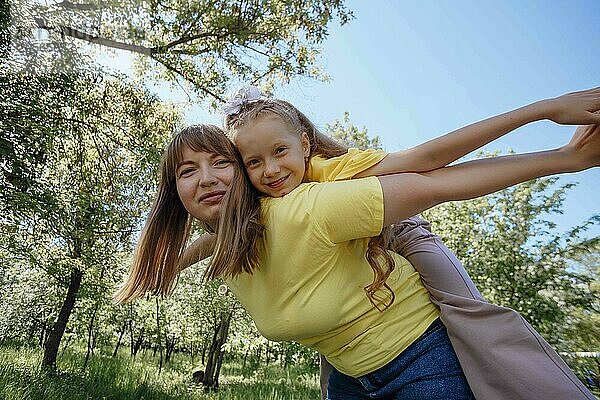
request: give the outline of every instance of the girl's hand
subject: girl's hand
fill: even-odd
[[[545,117],[559,124],[572,125],[577,125],[600,124],[600,114],[595,114],[596,111],[600,110],[600,87],[597,88],[581,91],[566,94],[552,99],[544,100],[538,104],[544,109]]]
[[[600,166],[600,124],[593,125],[587,125],[578,127],[574,133],[569,143],[562,147],[561,151],[566,153],[574,162],[574,170],[581,170],[593,167]],[[594,116],[600,116],[597,112]]]

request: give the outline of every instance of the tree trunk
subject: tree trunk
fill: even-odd
[[[290,358],[289,355],[289,347],[286,347],[285,353],[284,368],[285,369],[289,368],[288,367],[288,362]]]
[[[60,352],[60,357],[62,357],[67,349],[68,349],[68,347],[71,343],[73,341],[74,335],[68,335],[67,338],[65,342],[63,342],[62,349]]]
[[[208,348],[207,343],[208,343],[208,339],[206,336],[204,340],[203,339],[202,352],[202,364],[204,365],[206,364],[205,359],[206,361],[206,353]]]
[[[122,339],[125,333],[127,325],[127,321],[125,321],[121,330],[120,333],[116,346],[112,355],[113,358],[117,356],[118,350],[121,344]]]
[[[132,348],[132,355],[135,357],[140,349],[143,342],[144,337],[145,329],[143,326],[138,337]]]
[[[47,325],[46,321],[44,320],[42,324],[38,342],[39,346],[42,347],[44,346],[46,337]]]
[[[218,378],[220,374],[221,367],[225,352],[222,348],[227,339],[230,323],[233,313],[232,309],[228,314],[226,319],[225,324],[222,328],[220,334],[220,340],[219,353],[217,361],[217,365],[215,370],[213,382],[213,385],[216,389],[218,386]]]
[[[261,362],[262,356],[262,346],[258,345],[260,346],[257,346],[256,355],[256,363],[258,366]]]
[[[165,335],[166,342],[165,361],[165,362],[169,362],[174,351],[175,348],[176,338],[174,334],[170,339],[168,335]]]
[[[202,382],[205,388],[209,388],[214,389],[218,388],[218,378],[224,354],[222,347],[225,342],[226,342],[230,323],[233,313],[233,308],[227,312],[222,312],[220,318],[219,323],[215,325],[215,328],[211,345],[208,352],[208,357],[204,374],[204,378]]]
[[[93,352],[94,345],[95,340],[93,340],[93,328],[99,305],[96,303],[91,317],[88,326],[88,330],[87,349],[82,371],[85,371],[90,356]]]
[[[268,367],[270,360],[270,344],[271,343],[267,342],[266,347],[266,364]]]
[[[158,296],[156,299],[156,310],[157,332],[157,341],[156,346],[160,347],[159,348],[160,353],[159,366],[159,370],[158,368],[159,373],[162,371],[163,359],[162,341],[161,338],[160,316],[160,306]]]
[[[36,336],[39,327],[40,329],[40,321],[36,318],[33,323],[30,327],[28,331],[28,335],[27,342],[28,344],[33,343],[34,339],[37,335]]]
[[[44,354],[42,362],[42,367],[52,370],[56,370],[56,360],[60,343],[66,328],[66,325],[76,302],[76,297],[79,290],[83,274],[81,270],[77,268],[73,268],[67,293],[59,313],[58,317],[46,339],[44,346]]]
[[[246,369],[247,358],[249,353],[250,349],[248,348],[245,353],[243,359],[242,371],[245,371]]]
[[[133,321],[133,318],[130,318],[128,322],[130,335],[130,344],[131,356],[135,356],[134,349],[135,342],[134,341]],[[133,316],[133,305],[134,304],[130,303],[130,315]]]

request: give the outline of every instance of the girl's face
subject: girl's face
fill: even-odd
[[[217,224],[220,212],[221,202],[228,190],[235,173],[234,165],[236,161],[219,154],[194,151],[187,147],[183,151],[182,161],[178,163],[176,171],[176,185],[178,194],[186,210],[194,217],[206,223],[214,228]]]
[[[300,136],[291,130],[286,123],[277,116],[268,115],[252,121],[238,129],[235,136],[234,142],[239,151],[251,182],[257,190],[271,197],[280,197],[286,195],[294,189],[302,182],[306,166],[305,159],[309,156],[310,148],[308,137],[305,132]]]

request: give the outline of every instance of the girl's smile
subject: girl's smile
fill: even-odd
[[[282,186],[289,177],[291,175],[288,175],[284,177],[272,182],[266,184],[266,185],[275,190]]]

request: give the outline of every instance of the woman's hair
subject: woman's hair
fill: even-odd
[[[312,122],[299,110],[289,102],[282,100],[262,97],[239,102],[235,106],[235,112],[225,114],[224,126],[227,133],[233,141],[240,128],[251,122],[266,116],[273,115],[279,117],[291,130],[299,135],[306,133],[309,139],[310,147],[310,156],[319,155],[325,158],[331,158],[347,153],[348,147],[320,132]],[[385,309],[394,302],[395,295],[392,289],[385,282],[395,267],[394,259],[386,250],[390,239],[389,228],[385,227],[379,236],[370,239],[366,254],[366,258],[374,272],[374,279],[372,283],[364,288],[369,299],[374,306],[381,310],[380,305]],[[218,260],[213,262],[227,264],[231,262],[226,258],[226,254],[220,254],[214,253]],[[234,230],[233,226],[224,226],[220,233],[221,235],[229,229]],[[221,220],[226,220],[232,216],[226,213]],[[227,234],[233,238],[234,234]],[[384,296],[380,295],[383,290]]]
[[[218,154],[234,161],[235,172],[228,193],[223,199],[223,204],[232,203],[227,201],[233,189],[241,197],[239,204],[245,208],[237,210],[237,216],[246,215],[245,222],[237,230],[246,228],[254,237],[240,236],[244,239],[227,246],[217,239],[217,248],[229,252],[236,265],[241,267],[238,273],[246,270],[248,265],[256,264],[258,253],[254,248],[262,234],[263,229],[258,217],[260,210],[258,197],[254,189],[246,179],[239,155],[231,142],[225,135],[222,129],[212,125],[194,125],[184,129],[175,136],[163,154],[160,165],[160,177],[158,191],[140,238],[134,256],[133,264],[125,282],[115,295],[115,299],[119,304],[142,296],[147,292],[157,295],[168,295],[172,290],[177,276],[180,271],[179,261],[190,234],[192,218],[185,208],[178,195],[176,184],[176,171],[178,163],[182,161],[184,149],[188,148],[194,151]],[[222,275],[226,277],[234,275],[236,270],[215,270],[209,267],[203,276],[207,279]],[[213,230],[205,224],[206,230]],[[234,249],[234,245],[241,246]]]

